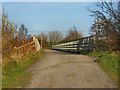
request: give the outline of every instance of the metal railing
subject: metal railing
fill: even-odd
[[[93,43],[94,39],[94,36],[87,36],[89,37],[85,37],[80,39],[70,41],[63,43],[54,45],[53,44],[51,49],[56,50],[64,51],[71,52],[87,52],[85,51],[89,52],[94,50],[94,41]]]

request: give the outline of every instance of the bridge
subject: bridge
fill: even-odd
[[[85,37],[80,39],[74,40],[59,44],[53,45],[52,46],[52,50],[57,50],[71,52],[76,52],[78,53],[83,52],[87,52],[85,51],[89,52],[94,50],[94,36],[87,36],[89,37]]]

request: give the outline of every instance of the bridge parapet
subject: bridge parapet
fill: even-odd
[[[89,52],[94,50],[94,41],[93,43],[94,39],[94,36],[87,36],[89,37],[85,37],[80,39],[74,40],[59,44],[53,45],[52,44],[52,49],[57,50],[65,51],[72,52]]]

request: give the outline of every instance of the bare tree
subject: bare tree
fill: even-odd
[[[91,16],[93,16],[97,18],[103,19],[107,19],[107,17],[114,21],[116,21],[120,23],[120,20],[118,12],[119,14],[118,6],[119,8],[119,2],[114,3],[116,2],[112,2],[112,0],[109,2],[104,1],[106,0],[99,0],[102,2],[99,2],[95,5],[97,6],[99,10],[93,10],[89,9],[90,13],[91,11]]]
[[[67,35],[66,36],[63,40],[63,42],[74,40],[79,39],[83,37],[82,34],[83,33],[78,32],[76,27],[74,25],[73,28],[70,28]]]
[[[27,38],[28,37],[27,33],[28,35],[28,29],[24,27],[26,26],[23,24],[21,24],[21,26],[19,30],[19,39],[22,40]]]
[[[61,32],[57,31],[53,31],[48,33],[49,38],[49,42],[52,44],[55,44],[63,39],[63,36]]]
[[[111,48],[115,50],[116,48],[117,50],[119,46],[118,45],[118,40],[120,37],[120,24],[119,9],[119,2],[112,2],[112,0],[109,2],[104,1],[106,0],[101,0],[101,2],[99,2],[95,5],[99,8],[97,10],[93,10],[89,9],[90,13],[91,13],[90,16],[95,17],[95,21],[101,20],[101,22],[97,23],[96,22],[91,26],[90,31],[94,33],[91,33],[97,36],[96,38],[99,38],[97,39],[98,41],[101,37],[102,35],[102,40],[104,37],[107,41],[107,46],[110,46],[111,47],[115,45],[117,47]]]

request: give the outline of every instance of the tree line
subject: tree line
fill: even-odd
[[[42,44],[43,48],[50,48],[52,45],[62,43],[73,40],[79,39],[83,37],[82,33],[80,31],[79,33],[77,29],[74,25],[73,28],[70,28],[65,36],[64,36],[62,32],[58,31],[51,31],[47,33],[42,33],[38,35],[39,43],[40,41],[40,44],[42,39]]]
[[[94,17],[94,22],[90,28],[90,33],[95,36],[95,43],[94,41],[95,46],[95,50],[98,51],[102,50],[105,51],[120,51],[120,14],[120,2],[106,2],[102,0],[95,5],[99,8],[95,10],[89,9],[88,9],[90,13],[90,16]],[[5,9],[3,6],[2,15],[2,53],[3,57],[8,57],[12,54],[10,53],[14,53],[14,47],[16,46],[20,46],[30,42],[32,37],[33,36],[28,34],[28,30],[23,23],[19,29],[18,30],[18,25],[13,22],[12,22],[8,19],[8,15],[5,11]],[[46,33],[42,33],[38,35],[38,39],[40,43],[42,42],[43,48],[49,48],[52,46],[50,45],[62,43],[73,40],[82,38],[83,37],[82,33],[78,32],[78,30],[74,25],[73,27],[69,29],[66,35],[65,35],[61,32],[57,31],[53,31]]]

